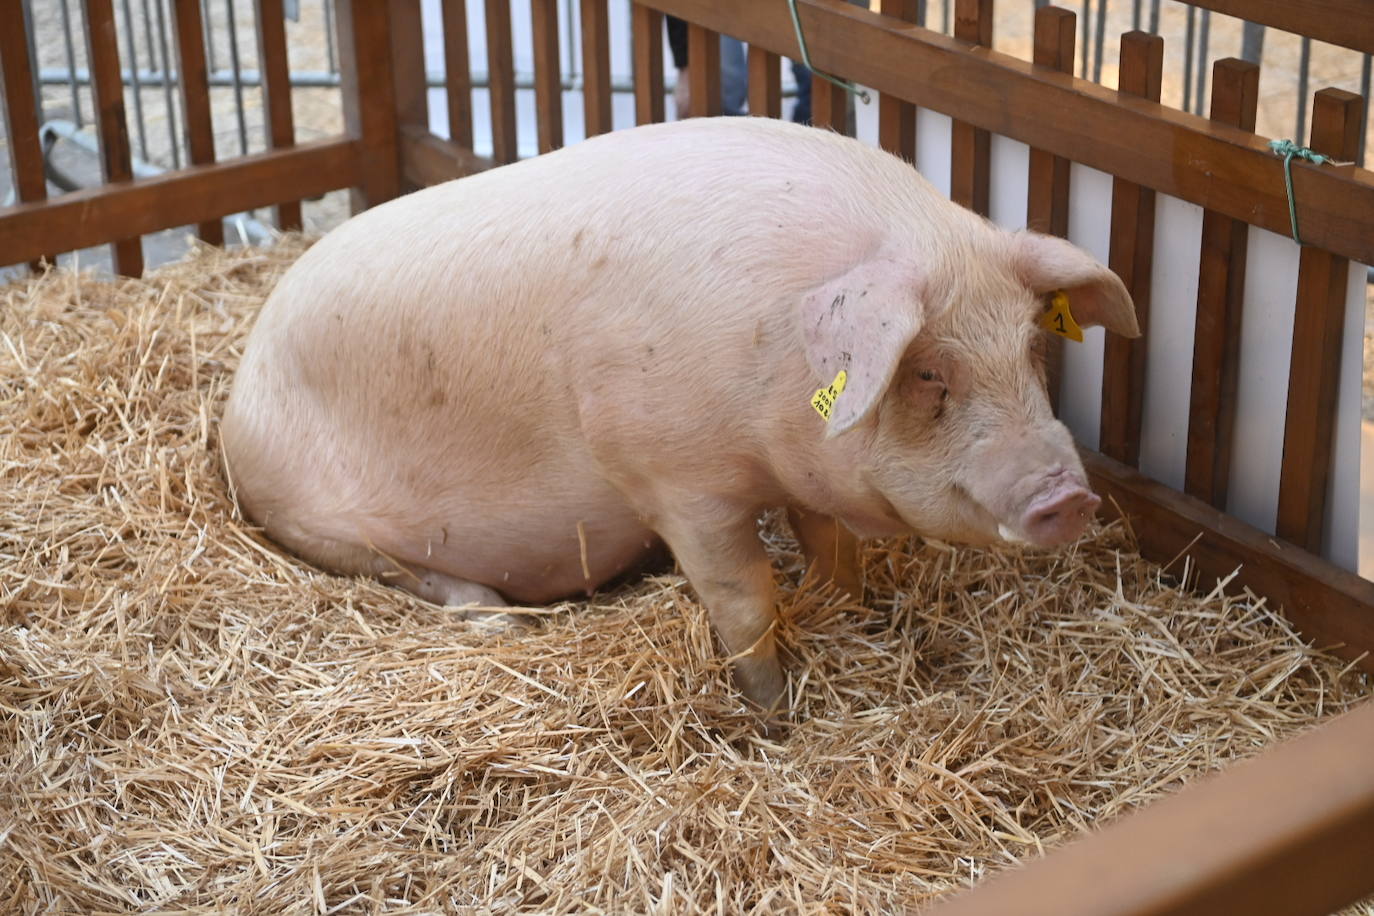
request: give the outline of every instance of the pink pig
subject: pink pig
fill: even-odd
[[[665,541],[711,615],[745,695],[767,708],[780,702],[787,683],[774,646],[774,578],[755,524],[762,510],[783,505],[815,574],[858,596],[862,589],[856,539],[913,532],[972,545],[1011,539],[1049,547],[1076,539],[1097,506],[1069,434],[1050,412],[1040,354],[1047,293],[1063,289],[1078,323],[1138,335],[1132,302],[1117,276],[1067,241],[1032,233],[1008,233],[943,198],[905,162],[849,138],[772,119],[694,119],[612,133],[551,154],[410,194],[356,216],[311,248],[275,287],[249,339],[221,427],[227,469],[244,512],[282,545],[327,570],[383,577],[427,600],[453,606],[548,602],[598,588]],[[847,377],[827,421],[810,402],[842,369]]]

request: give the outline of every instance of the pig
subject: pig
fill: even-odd
[[[1120,279],[1084,251],[1057,237],[1003,230],[942,197],[909,163],[836,133],[763,118],[703,118],[622,130],[524,161],[415,192],[358,214],[311,247],[280,279],[251,330],[221,423],[225,469],[243,513],[282,546],[326,571],[385,578],[431,603],[481,609],[543,604],[592,591],[633,568],[665,543],[708,612],[743,695],[765,708],[782,708],[787,682],[774,639],[776,583],[756,525],[762,511],[783,507],[814,576],[858,598],[862,589],[858,539],[913,533],[972,546],[1013,540],[1049,548],[1078,538],[1097,506],[1070,434],[1051,414],[1042,364],[1048,296],[1062,289],[1078,324],[1138,335],[1134,306]],[[832,395],[826,417],[811,403],[824,388]]]

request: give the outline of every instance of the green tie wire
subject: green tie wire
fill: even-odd
[[[787,0],[804,65],[815,75],[855,95],[865,104],[869,103],[870,97],[867,91],[856,86],[852,82],[838,78],[818,70],[811,63],[797,7],[797,0]]]
[[[1284,158],[1284,174],[1292,236],[1296,243],[1303,244],[1299,236],[1298,223],[1291,173],[1291,160],[1296,157],[1317,165],[1330,164],[1350,164],[1337,161],[1331,157],[1320,154],[1307,147],[1303,147],[1288,139],[1270,141],[1269,146],[1272,152]]]

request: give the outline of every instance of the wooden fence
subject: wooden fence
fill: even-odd
[[[1163,44],[1158,36],[1129,32],[1121,42],[1120,92],[1072,77],[1076,16],[1053,6],[1036,11],[1033,62],[993,52],[993,0],[958,0],[954,38],[916,27],[914,0],[883,0],[877,13],[836,0],[798,0],[813,65],[878,91],[880,145],[914,161],[919,107],[951,116],[949,193],[961,204],[988,213],[994,134],[1028,144],[1026,224],[1046,232],[1068,233],[1071,161],[1112,175],[1109,262],[1135,296],[1146,338],[1107,340],[1103,349],[1099,452],[1085,456],[1097,487],[1132,521],[1143,553],[1167,564],[1185,555],[1204,581],[1228,576],[1280,606],[1308,637],[1374,669],[1374,585],[1319,558],[1333,438],[1348,264],[1374,262],[1374,174],[1352,166],[1292,165],[1302,239],[1286,397],[1269,415],[1283,430],[1282,471],[1272,535],[1226,514],[1238,396],[1239,340],[1249,226],[1287,235],[1291,226],[1281,164],[1254,130],[1259,71],[1238,59],[1215,62],[1210,119],[1158,105]],[[442,0],[450,139],[430,133],[418,0],[338,0],[346,136],[296,145],[293,131],[280,0],[257,0],[271,150],[222,162],[214,161],[199,0],[173,0],[181,100],[192,165],[154,178],[133,180],[111,0],[84,0],[105,185],[46,200],[28,50],[18,0],[0,0],[0,59],[19,204],[0,211],[0,263],[19,263],[110,242],[118,272],[141,273],[140,235],[195,223],[203,239],[220,243],[222,215],[273,205],[281,229],[300,225],[300,199],[348,187],[359,209],[413,189],[515,160],[517,123],[509,2],[484,0],[493,144],[490,160],[474,154],[466,3]],[[1283,749],[1195,787],[1108,830],[948,903],[947,912],[1319,914],[1374,890],[1374,714],[1368,706]],[[1140,473],[1157,194],[1203,207],[1184,483],[1177,491]],[[663,14],[690,22],[690,97],[694,116],[719,112],[719,32],[748,41],[750,111],[778,117],[781,105],[780,56],[800,57],[786,2],[655,0],[632,4],[636,120],[664,119]],[[1192,4],[1364,52],[1374,52],[1374,16],[1362,0],[1193,0]],[[564,142],[556,0],[531,0],[538,148],[552,151]],[[608,0],[581,0],[585,134],[612,130]],[[1315,93],[1310,147],[1341,160],[1354,160],[1363,101],[1348,92],[1328,88]],[[845,129],[846,92],[817,79],[812,93],[815,123]],[[1242,819],[1247,810],[1268,811],[1254,823]]]

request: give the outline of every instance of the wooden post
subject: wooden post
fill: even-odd
[[[100,140],[102,175],[106,183],[130,181],[133,177],[114,17],[110,0],[85,0],[88,48],[93,94]],[[125,238],[112,244],[114,271],[129,276],[140,276],[144,270],[141,238]]]
[[[606,0],[581,0],[582,43],[583,55],[585,134],[589,138],[613,130],[609,37],[609,17]]]
[[[282,0],[256,0],[258,50],[267,122],[269,146],[274,149],[294,146],[295,142],[288,54],[286,41]],[[277,227],[284,231],[299,230],[302,225],[300,201],[287,201],[275,205],[274,214]]]
[[[1209,210],[1203,216],[1184,491],[1222,510],[1226,506],[1235,413],[1248,232],[1246,223]],[[1256,121],[1259,69],[1255,64],[1230,58],[1217,61],[1213,66],[1211,120],[1253,133]]]
[[[46,182],[37,111],[32,80],[34,62],[30,59],[22,6],[17,3],[0,3],[0,92],[4,93],[0,107],[5,117],[5,133],[10,142],[12,166],[15,172],[18,202],[46,200]],[[35,261],[32,265],[36,270],[40,265]]]
[[[1349,262],[1346,258],[1306,246],[1301,250],[1290,366],[1287,410],[1276,528],[1277,535],[1315,553],[1320,551],[1331,464]],[[1312,149],[1340,160],[1356,160],[1363,98],[1339,89],[1324,89],[1315,94],[1310,145]],[[1310,167],[1293,163],[1294,194],[1300,206],[1303,200],[1302,173]]]
[[[188,158],[192,165],[202,165],[215,162],[214,136],[210,105],[207,65],[203,40],[202,12],[199,0],[174,0],[170,6],[176,41],[178,74],[180,85],[180,97]],[[215,219],[198,224],[197,232],[200,239],[214,245],[224,245],[223,220]]]
[[[1068,235],[1070,180],[1070,160],[1033,147],[1029,152],[1027,216],[1027,227],[1032,230],[1064,237]],[[1075,51],[1075,15],[1067,10],[1047,5],[1036,10],[1034,20],[1033,62],[1037,65],[1052,68],[1064,73],[1072,73]],[[1045,341],[1047,391],[1053,408],[1057,415],[1063,370],[1064,340],[1056,335],[1047,335]]]
[[[688,52],[689,112],[692,117],[718,116],[723,112],[722,94],[720,34],[694,23],[688,23]]]
[[[955,119],[952,125],[951,199],[979,214],[987,215],[989,211],[990,154],[990,133]],[[985,47],[992,45],[993,0],[956,0],[954,37]]]
[[[899,98],[886,94],[879,94],[879,145],[884,149],[914,164],[916,160],[916,110],[914,105]],[[882,0],[880,10],[883,15],[914,23],[917,18],[917,0]]]
[[[441,12],[445,62],[447,107],[450,141],[465,149],[473,150],[471,80],[465,0],[442,0]]]
[[[750,45],[748,49],[748,98],[750,115],[781,118],[781,57],[758,46]]]
[[[358,144],[360,180],[350,196],[354,213],[394,198],[400,193],[401,181],[398,127],[392,65],[389,6],[369,0],[336,0],[339,56],[344,117],[347,134]]]
[[[1118,274],[1133,298],[1142,337],[1132,340],[1108,333],[1105,347],[1099,451],[1126,464],[1136,466],[1139,458],[1146,356],[1153,253],[1155,191],[1118,178],[1113,180],[1113,193],[1109,266]],[[1163,40],[1157,36],[1135,30],[1122,36],[1121,45],[1120,91],[1158,102],[1162,78]]]
[[[485,15],[493,155],[493,160],[499,164],[513,163],[518,157],[517,118],[515,104],[515,83],[510,0],[486,0]]]
[[[636,117],[636,124],[658,123],[665,120],[665,100],[663,44],[664,20],[662,13],[641,3],[632,3],[632,23]]]
[[[562,85],[560,62],[557,0],[531,0],[531,12],[536,112],[539,154],[546,153],[563,146]]]

